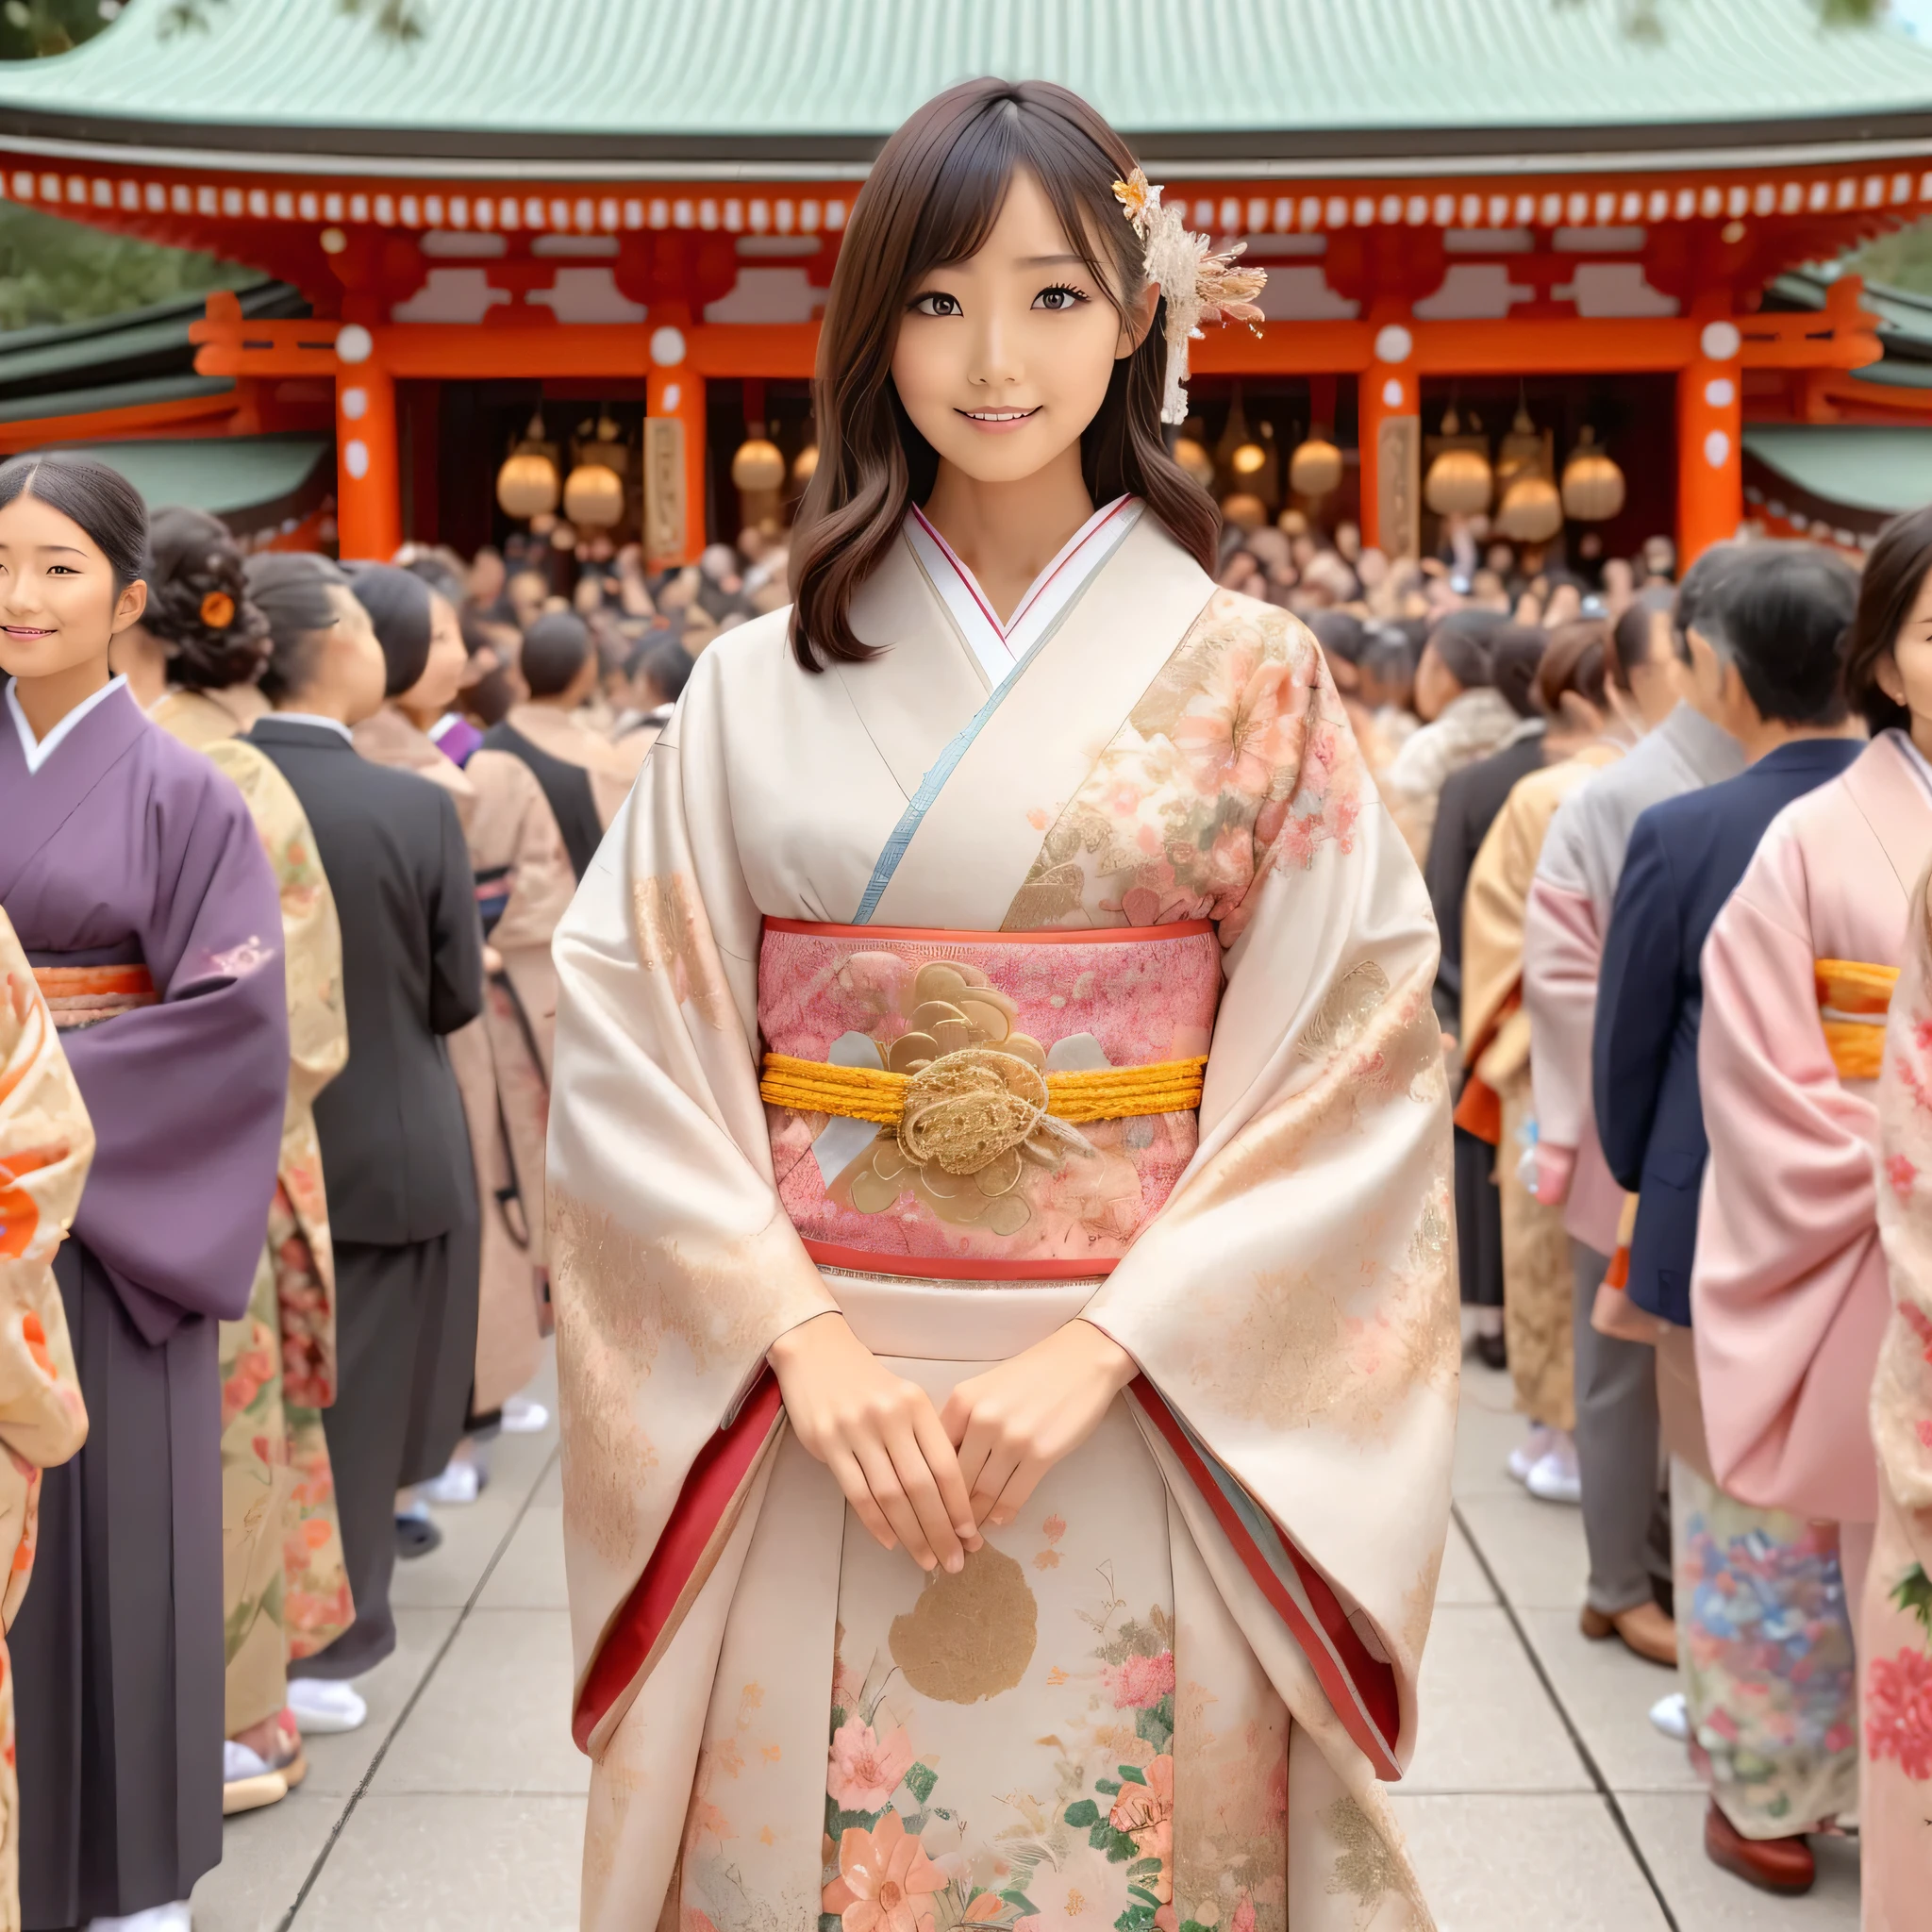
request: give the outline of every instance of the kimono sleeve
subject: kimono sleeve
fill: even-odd
[[[65,1045],[93,1114],[96,1142],[92,1179],[75,1215],[73,1229],[106,1268],[121,1300],[151,1346],[168,1338],[185,1311],[237,1320],[248,1305],[275,1185],[289,1080],[289,1035],[280,911],[274,876],[253,821],[234,786],[197,754],[156,733],[157,771],[147,829],[153,898],[142,916],[141,946],[161,1001],[71,1034]]]
[[[1843,1439],[1844,1389],[1868,1386],[1881,1311],[1862,1308],[1857,1290],[1878,1238],[1873,1150],[1876,1138],[1873,1100],[1840,1078],[1820,1023],[1803,851],[1790,824],[1776,822],[1712,927],[1702,955],[1703,1001],[1698,1072],[1710,1152],[1700,1213],[1691,1294],[1698,1370],[1714,1474],[1724,1487],[1752,1505],[1847,1521],[1873,1520],[1870,1456]]]
[[[1279,849],[1263,852],[1238,924],[1206,1077],[1199,1149],[1168,1202],[1090,1301],[1084,1316],[1129,1350],[1143,1374],[1135,1397],[1223,1522],[1237,1551],[1314,1670],[1338,1717],[1383,1776],[1393,1776],[1414,1742],[1415,1678],[1445,1531],[1459,1358],[1454,1280],[1449,1103],[1432,991],[1439,949],[1427,897],[1415,864],[1387,813],[1365,808],[1346,836],[1313,839],[1298,795]]]
[[[80,1447],[88,1429],[61,1302],[50,1265],[79,1203],[92,1156],[93,1133],[75,1079],[12,927],[0,911],[0,1442],[20,1460],[40,1469],[63,1462]]]
[[[736,859],[736,840],[760,837],[760,827],[735,824],[721,748],[723,719],[716,659],[701,658],[677,719],[660,741],[586,874],[554,942],[558,998],[547,1198],[558,1342],[567,1561],[579,1685],[611,1621],[643,1574],[692,1468],[761,1374],[766,1350],[793,1324],[836,1307],[776,1194],[756,1060],[756,959],[760,922]],[[621,1674],[639,1681],[649,1660],[637,1657]]]
[[[1893,1308],[1881,1347],[1872,1399],[1872,1426],[1881,1469],[1921,1565],[1932,1570],[1932,903],[1924,878],[1914,895],[1904,966],[1890,1006],[1880,1094],[1880,1184],[1875,1194],[1879,1225],[1889,1266]]]

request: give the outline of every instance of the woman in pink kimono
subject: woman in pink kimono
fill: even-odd
[[[938,98],[890,141],[858,197],[827,308],[816,403],[822,458],[792,555],[798,605],[735,628],[708,649],[558,927],[559,1014],[549,1170],[577,1737],[593,1760],[582,1914],[598,1930],[1100,1925],[1315,1932],[1431,1924],[1383,1790],[1413,1749],[1416,1674],[1442,1550],[1457,1369],[1447,1094],[1431,992],[1438,947],[1421,876],[1367,777],[1318,646],[1289,614],[1212,584],[1213,507],[1166,456],[1158,419],[1181,419],[1187,331],[1257,287],[1184,231],[1099,115],[1057,86],[971,81]]]
[[[1932,744],[1932,664],[1920,601],[1932,554],[1932,517],[1924,512],[1891,524],[1868,562],[1843,662],[1846,694],[1876,734],[1851,768],[1781,811],[1706,941],[1698,1073],[1710,1147],[1691,1286],[1696,1362],[1712,1471],[1721,1488],[1751,1505],[1836,1526],[1847,1601],[1860,1618],[1881,1489],[1866,1416],[1892,1301],[1879,1235],[1877,1087],[1889,1000],[1906,948],[1910,894],[1932,852],[1932,769],[1919,737]],[[1894,1928],[1924,1923],[1924,1829],[1903,1858],[1919,1872],[1911,1910],[1864,1922]],[[1857,1624],[1867,1718],[1872,1714],[1871,1626]],[[1887,1734],[1866,1738],[1868,1781]],[[1866,1840],[1867,1867],[1884,1872],[1888,1860]]]
[[[1932,1846],[1932,906],[1923,878],[1913,898],[1902,973],[1891,1004],[1879,1091],[1881,1170],[1876,1210],[1890,1273],[1892,1307],[1880,1347],[1869,1412],[1878,1465],[1876,1538],[1858,1616],[1863,1768],[1860,1802],[1864,1924],[1868,1932],[1904,1932],[1925,1924],[1928,1851]],[[1866,566],[1854,661],[1869,657],[1880,691],[1906,711],[1912,743],[1932,742],[1932,510],[1924,510],[1888,525]]]

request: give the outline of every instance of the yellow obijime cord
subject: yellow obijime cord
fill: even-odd
[[[1898,969],[1872,963],[1821,958],[1814,963],[1814,978],[1824,1033],[1837,1072],[1842,1079],[1877,1079],[1882,1070],[1886,1022],[1891,994],[1899,975]]]
[[[1057,1120],[1076,1124],[1188,1110],[1199,1107],[1206,1057],[1139,1066],[1044,1074],[1049,1112]],[[897,1127],[914,1075],[867,1068],[850,1068],[768,1052],[763,1058],[760,1094],[766,1103],[802,1112],[826,1113]]]

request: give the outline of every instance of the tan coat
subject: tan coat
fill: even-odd
[[[1622,746],[1602,742],[1525,776],[1514,787],[1473,862],[1464,903],[1462,1036],[1471,1071],[1499,1095],[1502,1123],[1495,1170],[1502,1208],[1506,1336],[1518,1408],[1536,1422],[1567,1431],[1574,1425],[1572,1265],[1561,1210],[1537,1202],[1518,1174],[1524,1129],[1534,1111],[1529,1068],[1531,1038],[1529,1015],[1521,1003],[1524,924],[1529,891],[1551,821],[1564,797],[1621,754]]]
[[[543,704],[528,703],[511,708],[506,722],[544,753],[587,771],[601,826],[608,827],[629,793],[656,734],[632,733],[613,743],[581,717]]]

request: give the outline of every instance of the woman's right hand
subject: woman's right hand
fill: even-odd
[[[929,1396],[917,1385],[892,1374],[855,1337],[843,1316],[833,1310],[788,1330],[768,1352],[792,1428],[807,1450],[828,1468],[864,1525],[887,1550],[902,1543],[923,1569],[962,1570],[965,1552],[978,1550],[981,1542],[957,1455]]]

